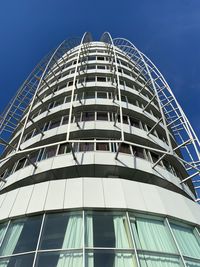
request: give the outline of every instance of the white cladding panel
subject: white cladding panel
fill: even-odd
[[[154,185],[116,178],[70,178],[72,179],[55,180],[41,183],[20,188],[1,195],[0,200],[5,197],[0,208],[0,219],[4,219],[11,217],[43,211],[68,209],[79,208],[109,208],[126,209],[143,212],[164,215],[176,218],[200,225],[200,206],[191,200],[179,194]]]

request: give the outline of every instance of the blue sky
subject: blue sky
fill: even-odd
[[[6,104],[34,67],[41,58],[65,39],[71,37],[78,36],[82,36],[85,31],[90,31],[95,39],[98,40],[104,31],[109,31],[113,37],[124,37],[131,41],[153,61],[164,75],[174,92],[179,102],[182,106],[198,135],[200,137],[200,105],[199,105],[200,93],[200,0],[126,0],[122,1],[116,0],[38,0],[1,0],[0,7],[0,113]]]

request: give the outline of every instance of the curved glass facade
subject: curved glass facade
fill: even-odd
[[[124,211],[117,211],[111,210],[97,211],[85,210],[83,211],[77,211],[54,213],[49,213],[26,217],[22,217],[5,222],[1,224],[0,236],[1,240],[0,255],[0,267],[25,267],[83,267],[99,267],[103,266],[108,267],[132,267],[137,266],[137,262],[143,267],[164,267],[189,266],[200,267],[200,232],[193,226],[178,221],[156,216],[146,215]]]

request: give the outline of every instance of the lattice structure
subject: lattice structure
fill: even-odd
[[[149,150],[159,153],[160,157],[152,166],[153,170],[166,157],[174,157],[184,165],[189,175],[179,182],[184,183],[191,179],[193,180],[197,194],[197,200],[199,200],[198,194],[199,190],[199,182],[198,177],[200,173],[200,158],[199,154],[200,148],[200,144],[198,138],[169,86],[162,75],[153,63],[128,40],[120,38],[113,39],[108,32],[102,35],[101,41],[105,43],[110,60],[111,84],[113,88],[113,102],[116,107],[115,126],[119,115],[121,137],[113,140],[103,140],[105,142],[110,142],[122,144],[136,145]],[[1,116],[0,127],[0,144],[9,149],[14,151],[1,159],[1,163],[12,157],[19,157],[20,154],[26,157],[36,169],[36,164],[30,160],[29,153],[48,146],[53,146],[66,143],[72,144],[82,142],[101,143],[102,139],[100,140],[88,139],[77,140],[70,137],[71,132],[72,116],[76,116],[76,109],[74,103],[74,95],[79,90],[77,87],[77,80],[84,65],[87,66],[88,53],[92,39],[90,33],[85,33],[81,40],[77,39],[67,40],[60,44],[57,49],[45,57],[36,67],[18,91],[16,95],[11,101]],[[46,105],[41,98],[39,92],[42,86],[52,89],[48,82],[49,76],[53,76],[58,81],[58,77],[55,71],[62,73],[62,67],[67,59],[64,55],[71,50],[78,45],[77,58],[74,71],[70,106],[69,110],[68,127],[65,140],[59,141],[24,149],[21,146],[25,131],[28,123],[36,124],[30,115],[35,102],[39,100],[44,106]],[[123,110],[121,98],[120,77],[117,51],[121,50],[129,61],[134,64],[133,71],[137,71],[137,75],[133,76],[136,83],[141,78],[145,80],[138,93],[142,96],[143,91],[147,88],[153,93],[148,102],[143,108],[143,112],[145,115],[148,108],[154,101],[157,101],[161,117],[149,130],[147,135],[151,135],[158,125],[162,125],[165,130],[166,140],[168,144],[168,149],[159,149],[149,146],[136,143],[126,139],[124,136],[123,115]],[[9,141],[12,137],[13,133],[21,128],[18,143],[13,146]],[[170,132],[176,140],[176,147],[171,142]],[[37,124],[35,126],[39,133],[43,136],[44,134]],[[71,144],[74,159],[76,159],[76,154]],[[116,160],[120,149],[120,144],[116,153]],[[118,101],[115,100],[118,94]],[[1,179],[5,182],[5,178]],[[48,106],[45,106],[48,111]]]

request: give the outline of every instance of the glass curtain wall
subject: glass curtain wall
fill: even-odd
[[[200,267],[200,234],[197,228],[186,223],[180,223],[175,220],[167,222],[167,218],[140,214],[136,214],[124,211],[114,211],[110,210],[96,211],[76,211],[57,213],[52,213],[15,219],[0,224],[0,267],[103,267]]]

